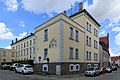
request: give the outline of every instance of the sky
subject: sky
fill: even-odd
[[[12,40],[15,40],[15,38],[21,39],[25,37],[31,33],[32,32],[34,32],[34,28],[45,22],[53,17],[57,15],[65,10],[67,11],[67,15],[70,16],[70,15],[75,13],[78,12],[79,2],[83,2],[83,8],[85,9],[99,22],[101,26],[99,29],[99,37],[102,37],[107,35],[108,32],[109,34],[109,41],[110,46],[109,51],[111,55],[111,56],[115,56],[120,55],[120,0],[0,0],[0,48],[10,48],[10,43],[11,45]],[[72,6],[72,11],[71,9]]]

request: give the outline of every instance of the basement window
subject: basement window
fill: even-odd
[[[48,72],[48,64],[44,64],[42,69],[43,69],[44,72]]]

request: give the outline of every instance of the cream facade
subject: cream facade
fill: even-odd
[[[13,48],[11,49],[16,51],[16,56],[15,56],[18,61],[21,60],[35,60],[35,38],[33,33],[30,34],[30,35],[20,40],[17,40],[17,37],[15,42],[12,41],[11,47]]]
[[[36,69],[40,69],[41,72],[46,72],[59,75],[70,74],[75,73],[79,73],[84,72],[84,71],[86,68],[94,66],[99,67],[99,35],[98,37],[99,30],[99,26],[100,26],[90,14],[89,14],[85,9],[71,16],[69,16],[69,17],[62,13],[53,18],[45,23],[35,28],[36,49],[36,59],[35,63],[36,63],[35,67],[36,67],[35,71],[39,71]]]
[[[16,55],[14,50],[10,49],[6,49],[0,48],[0,64],[3,62],[12,62],[16,60]]]

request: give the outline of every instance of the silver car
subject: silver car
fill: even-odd
[[[99,71],[98,68],[94,67],[92,67],[88,69],[85,71],[85,76],[98,76],[99,75]]]

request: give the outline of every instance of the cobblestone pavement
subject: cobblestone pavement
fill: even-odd
[[[111,72],[113,73],[108,73],[95,77],[87,77],[78,75],[68,76],[53,76],[55,75],[46,76],[34,74],[27,75],[23,75],[18,73],[13,72],[15,71],[4,70],[0,70],[0,80],[120,80],[120,68],[116,71]]]

